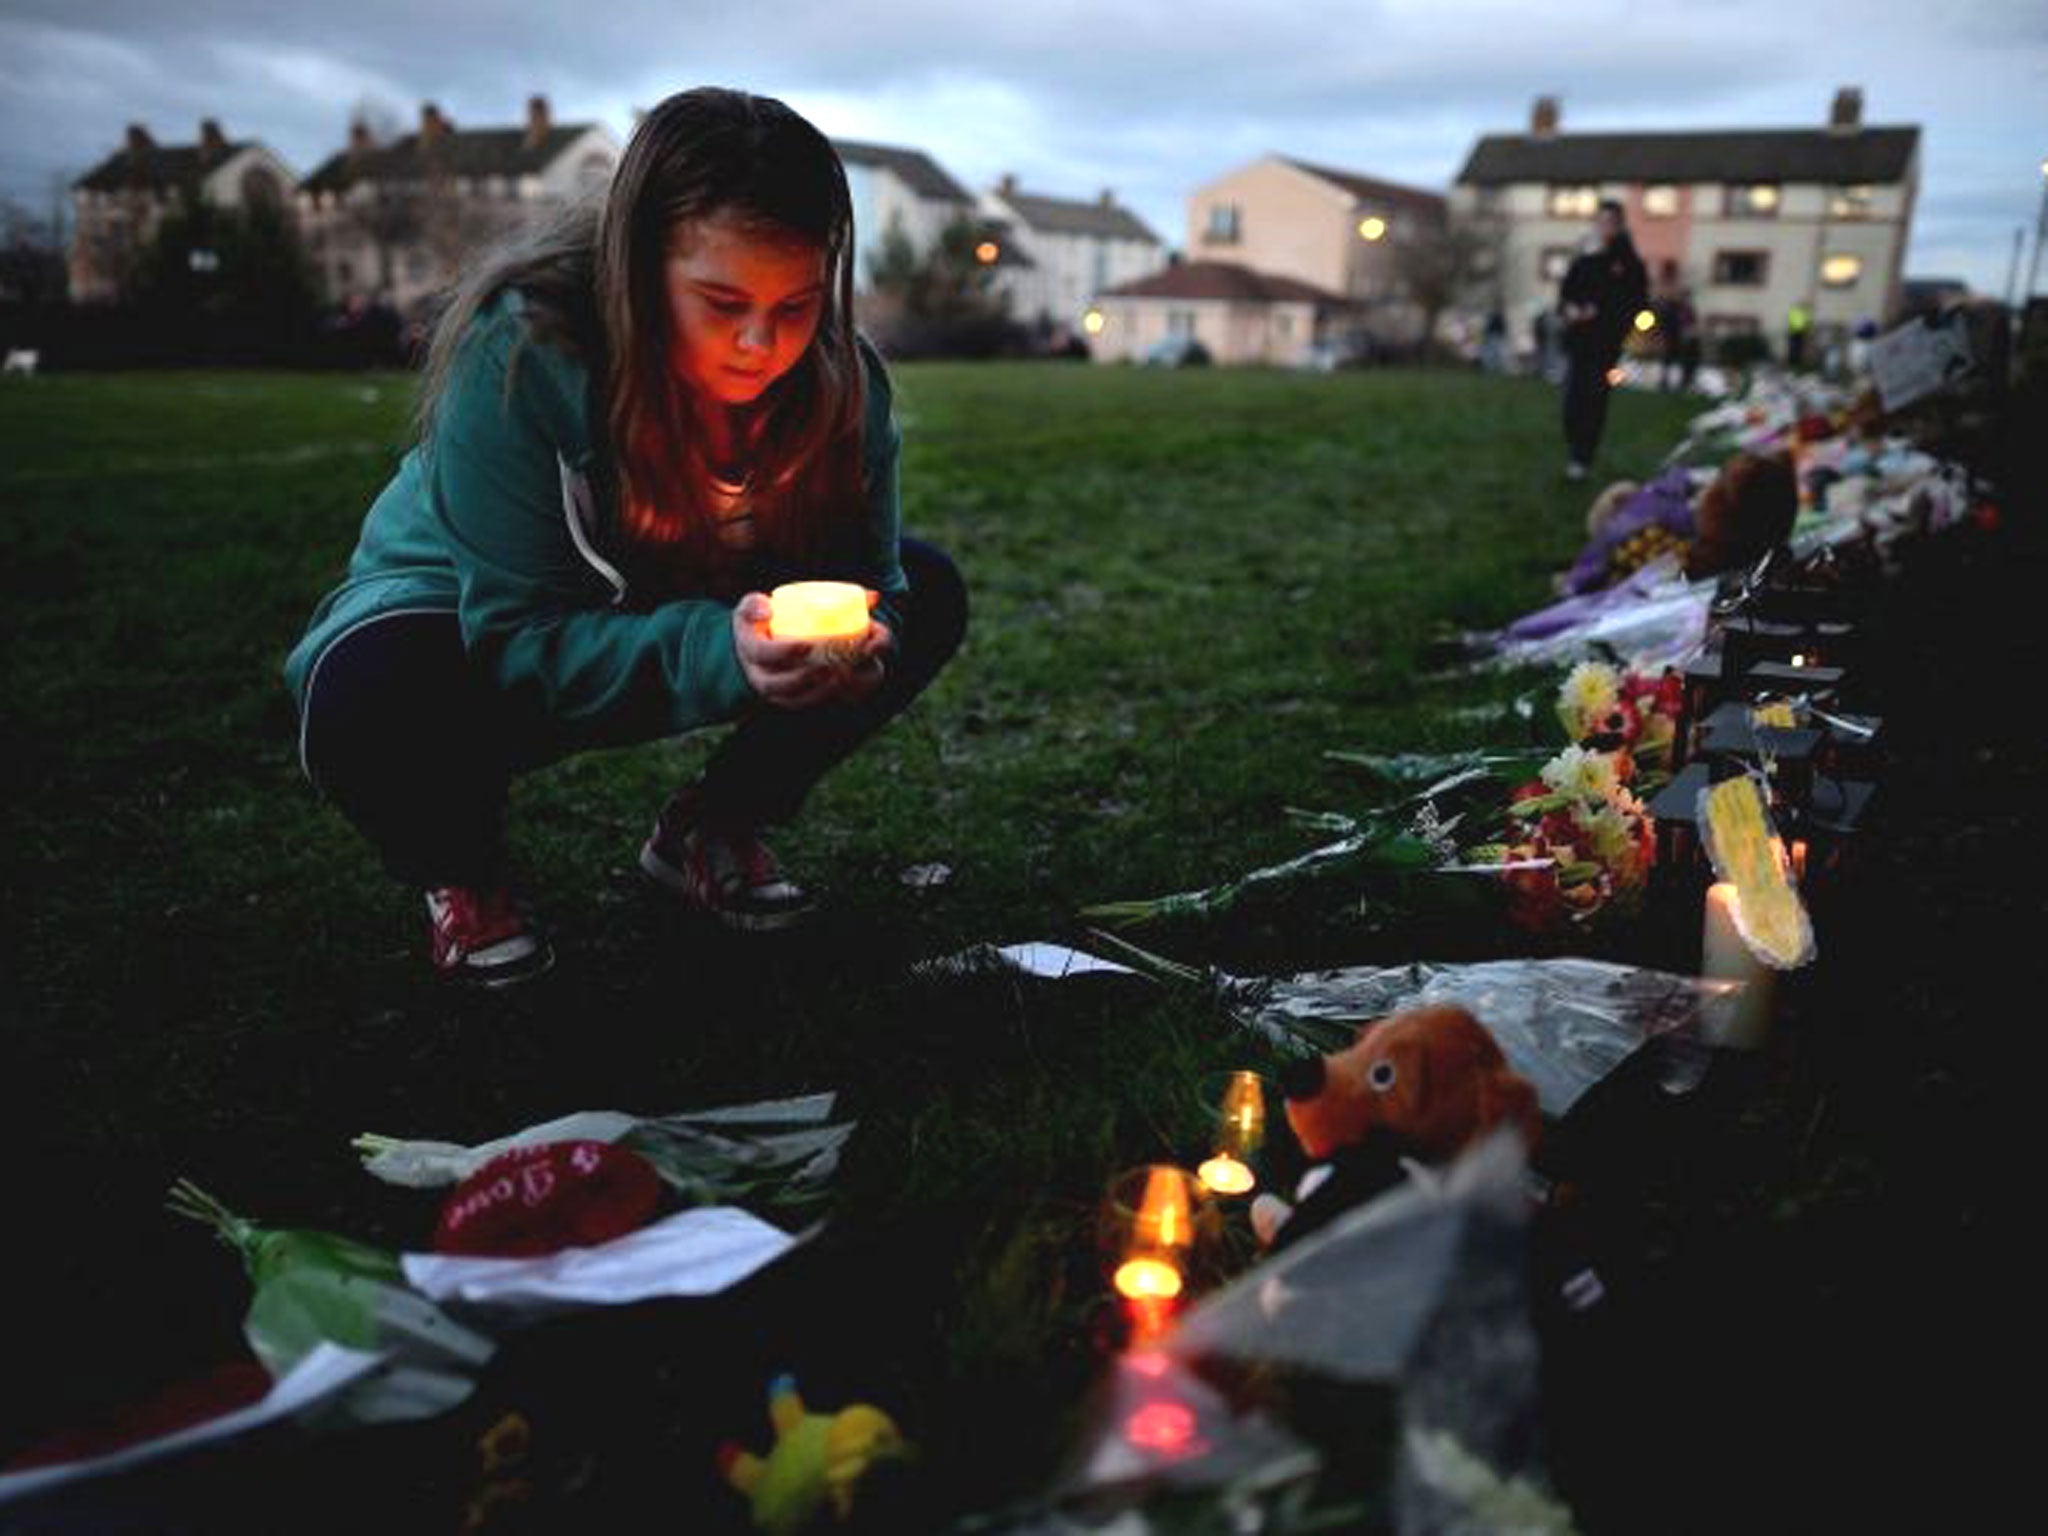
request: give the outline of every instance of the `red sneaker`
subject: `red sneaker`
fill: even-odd
[[[813,915],[815,904],[809,893],[785,877],[773,854],[749,829],[699,819],[693,793],[687,789],[670,798],[640,854],[640,867],[654,880],[729,927],[755,932],[793,927]]]
[[[509,985],[543,973],[553,965],[553,949],[533,930],[504,887],[471,888],[451,886],[427,890],[426,900],[431,926],[433,964],[443,973],[493,986]]]

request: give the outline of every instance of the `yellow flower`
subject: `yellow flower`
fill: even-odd
[[[1620,678],[1615,669],[1603,663],[1588,661],[1577,664],[1567,676],[1561,688],[1557,703],[1559,717],[1568,735],[1577,740],[1591,733],[1597,723],[1612,711],[1619,698]]]

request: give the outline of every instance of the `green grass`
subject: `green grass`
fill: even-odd
[[[360,1175],[347,1141],[361,1130],[471,1141],[580,1106],[659,1110],[830,1087],[862,1125],[839,1182],[830,1252],[889,1274],[889,1299],[843,1344],[862,1391],[899,1409],[954,1498],[986,1506],[1040,1485],[1101,1356],[1092,1222],[1104,1179],[1122,1165],[1186,1151],[1188,1083],[1247,1054],[1209,1007],[1130,984],[913,984],[909,964],[977,942],[1075,935],[1078,907],[1208,883],[1307,846],[1282,809],[1342,805],[1359,793],[1325,748],[1439,749],[1472,740],[1452,714],[1512,685],[1425,675],[1429,640],[1526,612],[1578,546],[1589,488],[1563,485],[1555,391],[1536,382],[1417,372],[1336,374],[923,365],[899,369],[906,524],[960,561],[975,605],[968,645],[919,708],[820,789],[785,850],[834,907],[818,934],[762,948],[714,939],[664,909],[632,868],[651,811],[705,751],[696,741],[590,755],[533,776],[514,793],[514,839],[564,959],[550,979],[508,998],[452,993],[427,973],[419,912],[298,774],[293,713],[276,671],[405,441],[406,378],[234,375],[40,379],[0,391],[0,579],[6,585],[3,1019],[6,1112],[19,1157],[10,1224],[43,1247],[15,1254],[7,1354],[15,1383],[0,1413],[0,1450],[148,1381],[203,1367],[233,1349],[242,1283],[225,1256],[159,1210],[164,1188],[185,1174],[255,1217],[423,1245],[425,1207]],[[1178,958],[1250,967],[1383,958],[1384,939],[1256,919],[1172,938]],[[1630,394],[1616,398],[1605,464],[1643,474],[1681,434],[1687,403]],[[928,861],[952,867],[945,886],[912,891],[899,872]]]

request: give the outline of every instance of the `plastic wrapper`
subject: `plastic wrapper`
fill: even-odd
[[[1644,566],[1621,584],[1540,610],[1491,635],[1476,637],[1493,649],[1481,666],[1508,668],[1570,664],[1597,655],[1619,656],[1633,669],[1654,672],[1666,666],[1681,665],[1704,645],[1715,580],[1687,581],[1674,561],[1664,560]]]
[[[1535,1086],[1543,1112],[1555,1118],[1567,1113],[1584,1093],[1646,1045],[1659,1051],[1658,1076],[1666,1090],[1679,1094],[1698,1086],[1711,1059],[1711,1014],[1742,984],[1574,957],[1342,968],[1271,978],[1242,977],[1178,964],[1099,931],[1093,941],[1123,958],[1119,962],[1050,944],[979,946],[919,967],[920,974],[937,978],[1003,972],[1053,979],[1085,974],[1130,974],[1178,985],[1211,987],[1238,1021],[1284,1052],[1300,1055],[1334,1052],[1352,1043],[1358,1025],[1400,1009],[1430,1003],[1455,1003],[1472,1012],[1500,1046],[1511,1065]]]
[[[1739,985],[1607,962],[1569,957],[1334,969],[1265,980],[1223,978],[1223,998],[1238,1019],[1282,1050],[1295,1054],[1326,1053],[1351,1044],[1360,1023],[1421,1004],[1456,1003],[1472,1013],[1501,1047],[1511,1066],[1535,1086],[1543,1111],[1554,1118],[1567,1114],[1583,1093],[1653,1041],[1664,1054],[1659,1077],[1672,1092],[1696,1087],[1708,1056],[1702,1031],[1704,1006]]]
[[[1393,1527],[1401,1533],[1464,1533],[1502,1529],[1488,1521],[1505,1503],[1548,1510],[1570,1522],[1549,1494],[1540,1455],[1540,1352],[1529,1304],[1526,1262],[1531,1209],[1522,1146],[1512,1134],[1498,1134],[1469,1151],[1436,1178],[1401,1185],[1262,1263],[1194,1308],[1165,1341],[1165,1351],[1205,1372],[1224,1366],[1247,1381],[1316,1382],[1316,1424],[1284,1422],[1314,1444],[1330,1436],[1344,1417],[1329,1388],[1384,1388],[1394,1404]]]
[[[366,1171],[388,1182],[421,1189],[458,1183],[506,1151],[568,1139],[615,1142],[641,1154],[686,1202],[699,1205],[737,1204],[761,1211],[801,1211],[824,1198],[853,1123],[830,1123],[836,1095],[829,1093],[656,1116],[640,1116],[614,1111],[579,1111],[477,1146],[366,1135],[355,1139]]]

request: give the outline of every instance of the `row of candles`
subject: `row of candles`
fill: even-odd
[[[1111,1284],[1128,1305],[1134,1332],[1140,1340],[1157,1335],[1174,1314],[1186,1290],[1197,1237],[1205,1215],[1219,1203],[1249,1196],[1258,1187],[1260,1154],[1267,1135],[1267,1082],[1258,1072],[1238,1069],[1213,1082],[1204,1097],[1214,1106],[1209,1154],[1192,1173],[1175,1164],[1155,1163],[1127,1171],[1113,1180],[1109,1193]]]

